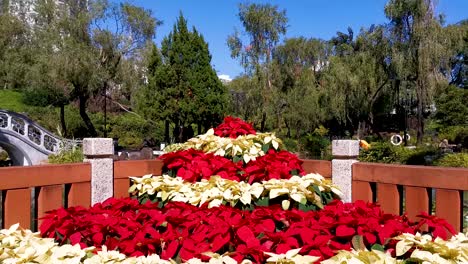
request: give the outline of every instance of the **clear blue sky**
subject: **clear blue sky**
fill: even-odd
[[[237,60],[231,59],[229,50],[226,44],[227,37],[236,28],[242,31],[242,26],[237,16],[238,10],[238,3],[246,1],[232,0],[129,0],[134,4],[152,10],[155,17],[163,21],[163,25],[157,28],[156,41],[159,47],[162,39],[171,31],[180,10],[182,11],[190,26],[194,26],[201,32],[208,43],[212,58],[212,63],[218,74],[225,74],[234,77],[240,74],[243,70]],[[264,3],[268,2],[286,10],[289,21],[286,37],[294,37],[299,36],[329,39],[339,31],[345,31],[350,25],[356,33],[362,27],[368,27],[372,24],[380,24],[388,22],[383,12],[387,0],[275,0],[273,1],[248,1],[252,3]],[[455,23],[468,17],[468,0],[438,0],[437,12],[444,13],[448,24]]]

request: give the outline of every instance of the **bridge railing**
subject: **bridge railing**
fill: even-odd
[[[37,147],[48,154],[56,152],[62,148],[66,148],[72,145],[80,144],[79,141],[60,138],[27,117],[23,115],[5,110],[0,110],[0,130],[5,130],[23,139],[32,145]]]

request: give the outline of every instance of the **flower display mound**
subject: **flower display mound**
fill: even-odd
[[[160,208],[157,203],[149,203],[142,204],[132,199],[124,199],[111,199],[87,209],[80,207],[53,210],[44,217],[40,230],[43,237],[53,238],[60,244],[79,244],[82,248],[93,247],[99,249],[105,246],[110,250],[116,250],[126,255],[135,257],[156,254],[163,259],[177,259],[181,261],[197,258],[207,260],[207,252],[223,254],[228,252],[230,257],[239,262],[245,259],[258,263],[264,263],[268,257],[265,253],[283,254],[294,249],[300,249],[298,254],[316,256],[320,260],[329,259],[342,250],[350,250],[359,246],[369,250],[378,246],[395,256],[397,240],[391,239],[404,233],[415,234],[426,228],[434,237],[446,238],[447,232],[455,233],[453,229],[446,221],[433,216],[423,215],[418,223],[411,222],[404,216],[398,216],[383,213],[377,205],[363,202],[349,203],[345,204],[339,201],[334,201],[319,211],[283,210],[278,206],[258,207],[251,211],[247,211],[225,206],[210,208],[193,206],[178,202],[171,202]]]
[[[283,209],[298,208],[305,210],[316,210],[335,199],[340,199],[341,192],[329,181],[319,175],[306,174],[302,166],[303,162],[296,155],[283,149],[282,141],[272,133],[258,133],[254,130],[252,125],[234,117],[226,117],[223,123],[204,134],[191,139],[184,143],[171,145],[166,148],[167,153],[159,157],[163,162],[163,175],[150,178],[146,176],[142,178],[132,178],[134,184],[129,191],[137,196],[141,202],[152,201],[165,203],[169,201],[176,201],[187,202],[193,205],[202,205],[206,202],[209,207],[225,204],[251,210],[254,206],[276,204],[281,204]],[[171,181],[167,176],[177,178]]]

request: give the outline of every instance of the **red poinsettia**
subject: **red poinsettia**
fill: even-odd
[[[208,179],[212,176],[217,175],[223,178],[232,180],[241,181],[240,176],[238,173],[241,169],[242,161],[235,163],[230,160],[220,156],[217,156],[211,153],[205,153],[199,150],[189,149],[180,151],[172,152],[165,154],[160,157],[163,161],[164,165],[163,170],[171,172],[187,181],[194,182],[199,181],[202,179]]]
[[[287,151],[281,151],[277,152],[273,150],[269,150],[264,156],[258,157],[255,161],[251,161],[245,165],[244,169],[245,173],[243,177],[248,180],[249,183],[256,182],[273,179],[287,179],[291,178],[294,174],[298,175],[302,175],[304,172],[302,165],[303,162],[295,155]]]
[[[254,134],[256,134],[256,132],[252,125],[242,120],[242,119],[229,116],[225,117],[224,122],[214,129],[215,136],[216,135],[221,137],[225,137],[236,138],[241,135]]]
[[[435,217],[424,215],[421,223],[413,223],[404,216],[384,214],[376,204],[358,202],[345,204],[340,201],[334,201],[322,210],[305,212],[295,209],[284,211],[279,205],[257,208],[252,211],[246,211],[226,206],[214,208],[201,208],[178,202],[170,202],[160,209],[157,203],[140,204],[135,200],[113,198],[87,209],[80,207],[53,210],[46,215],[40,229],[42,236],[52,237],[60,244],[68,243],[79,244],[83,247],[94,246],[99,249],[105,244],[109,250],[117,250],[129,256],[136,256],[152,254],[159,254],[165,259],[178,257],[183,261],[196,257],[205,259],[204,252],[224,253],[229,250],[237,261],[247,258],[260,263],[266,260],[265,252],[283,253],[293,248],[301,248],[301,254],[318,256],[322,259],[330,258],[339,250],[350,250],[352,245],[351,241],[357,236],[361,236],[364,244],[368,249],[375,244],[383,245],[386,250],[394,252],[396,244],[390,238],[405,232],[411,233],[422,232],[421,225],[426,223],[433,231],[433,237],[446,232],[453,233],[453,228],[445,222]]]

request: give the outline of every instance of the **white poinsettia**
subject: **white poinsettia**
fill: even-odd
[[[292,249],[283,254],[278,254],[267,252],[264,253],[270,257],[265,261],[268,263],[275,263],[306,264],[313,263],[317,262],[320,258],[320,257],[305,255],[300,255],[299,253],[301,249],[302,248],[297,248],[299,249]]]
[[[331,258],[320,262],[323,264],[368,264],[372,263],[375,264],[394,264],[403,263],[403,260],[398,260],[381,251],[375,250],[370,251],[364,250],[357,251],[353,250],[351,251],[340,251],[338,254]]]
[[[241,157],[246,163],[266,154],[262,148],[264,145],[269,144],[276,150],[281,149],[283,145],[282,141],[276,137],[274,133],[261,133],[237,136],[237,138],[233,138],[221,137],[214,135],[214,130],[212,128],[206,133],[190,139],[186,143],[173,144],[165,148],[165,152],[170,152],[190,149],[191,148],[202,151],[206,153],[213,153],[218,156],[237,157]]]
[[[229,204],[234,207],[238,202],[244,205],[249,205],[263,197],[267,197],[273,199],[283,195],[287,197],[282,203],[283,208],[289,208],[290,200],[295,201],[301,204],[312,204],[323,208],[321,198],[316,192],[314,187],[318,188],[321,192],[326,192],[333,193],[334,196],[340,196],[341,192],[329,181],[317,174],[308,174],[304,176],[294,176],[289,179],[273,179],[259,183],[249,184],[245,182],[240,182],[224,179],[218,176],[213,176],[208,180],[204,179],[196,183],[186,182],[181,177],[171,177],[167,175],[157,176],[146,175],[142,177],[131,177],[134,184],[130,187],[129,192],[137,192],[138,196],[147,195],[155,195],[163,201],[174,201],[185,202],[196,206],[200,206],[208,202],[208,207],[214,207],[224,204]]]

